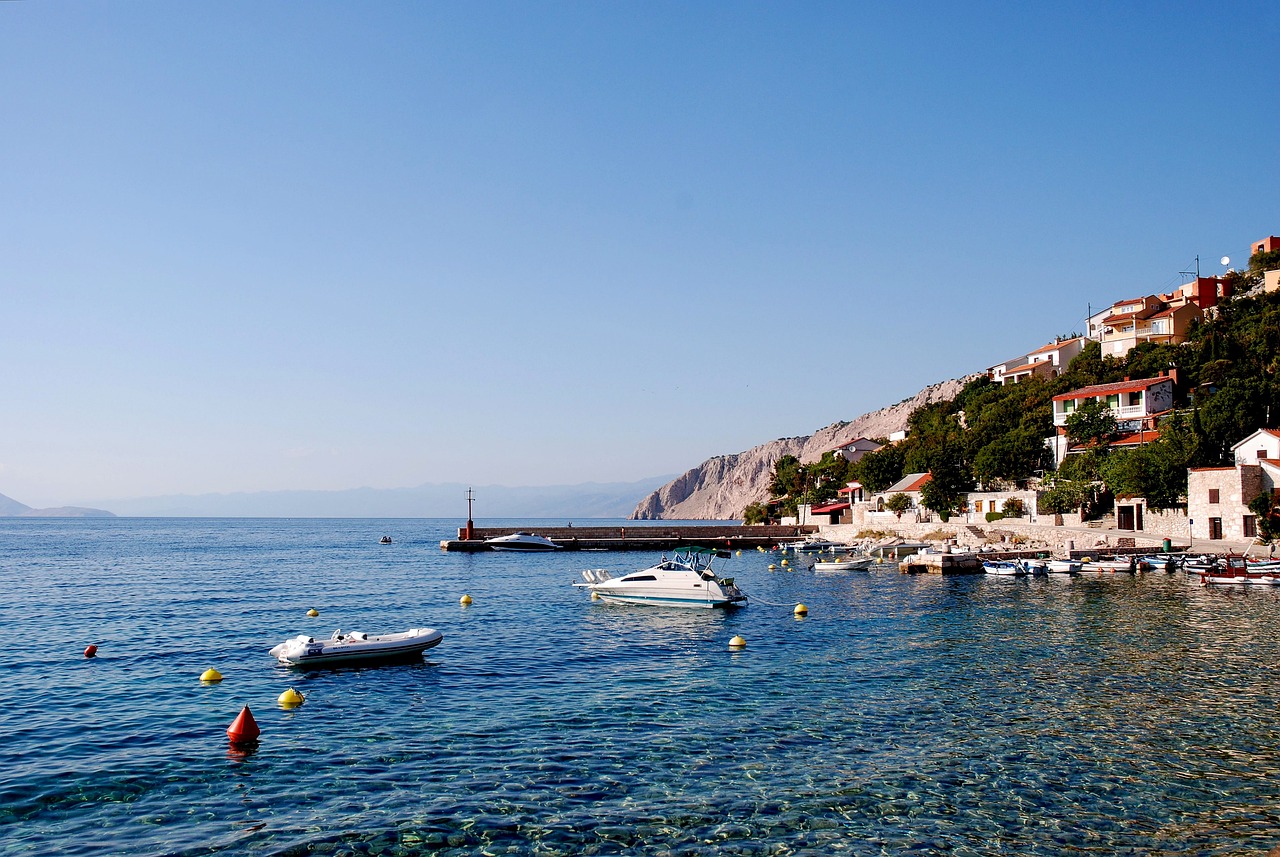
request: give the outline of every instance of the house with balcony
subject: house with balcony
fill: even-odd
[[[989,368],[987,374],[989,379],[1002,385],[1016,383],[1031,377],[1051,378],[1060,375],[1080,352],[1087,340],[1083,337],[1075,337],[1056,341],[1030,352]]]
[[[1185,294],[1180,291],[1165,295],[1152,295],[1118,303],[1088,319],[1089,336],[1100,343],[1102,356],[1123,357],[1139,343],[1152,342],[1163,344],[1178,344],[1186,341],[1192,321],[1203,317],[1202,308],[1190,291]]]
[[[1113,442],[1113,446],[1143,445],[1158,439],[1157,418],[1173,409],[1175,378],[1162,372],[1158,377],[1091,386],[1055,396],[1053,400],[1053,419],[1056,430],[1055,436],[1047,441],[1054,454],[1055,466],[1060,464],[1067,454],[1080,450],[1069,446],[1066,427],[1068,418],[1087,402],[1100,401],[1107,405],[1115,419],[1120,436]]]

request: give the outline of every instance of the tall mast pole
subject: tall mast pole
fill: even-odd
[[[474,536],[474,526],[472,518],[472,506],[474,499],[472,488],[469,487],[467,492],[468,512],[466,527],[465,540],[471,540]]]

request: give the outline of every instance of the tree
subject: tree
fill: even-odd
[[[755,525],[768,523],[769,519],[768,506],[763,503],[752,503],[745,508],[743,514],[743,521],[744,525]]]
[[[780,457],[774,465],[774,473],[770,485],[770,493],[772,497],[797,496],[803,491],[804,476],[802,467],[797,456],[787,454]]]
[[[885,501],[885,509],[889,511],[894,512],[899,520],[905,512],[911,508],[911,499],[905,494],[900,492],[892,495]]]
[[[974,487],[974,482],[968,466],[964,459],[962,442],[953,442],[933,449],[928,460],[928,471],[932,476],[921,488],[921,504],[938,514],[945,522],[950,514],[961,506],[964,495]]]
[[[974,475],[983,483],[995,480],[1003,480],[1016,483],[1023,483],[1032,477],[1036,471],[1044,469],[1048,451],[1042,436],[1026,430],[1018,429],[986,445],[978,452],[973,461]]]
[[[1058,515],[1080,511],[1091,496],[1092,490],[1091,486],[1085,483],[1066,480],[1057,480],[1052,487],[1038,498],[1038,507],[1040,512]]]
[[[1103,401],[1094,400],[1084,403],[1066,418],[1067,435],[1075,442],[1084,445],[1104,447],[1117,437],[1117,424],[1110,407]]]
[[[871,493],[881,492],[900,480],[904,474],[904,451],[900,443],[885,446],[879,450],[868,453],[850,467],[848,471],[852,478],[862,483],[865,489]]]
[[[1272,542],[1280,533],[1280,516],[1277,512],[1275,500],[1270,493],[1262,493],[1256,497],[1248,504],[1250,509],[1256,516],[1258,534],[1266,542]]]

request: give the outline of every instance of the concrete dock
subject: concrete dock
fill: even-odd
[[[669,551],[682,547],[698,546],[733,550],[740,549],[772,548],[778,544],[802,538],[817,531],[817,527],[812,525],[796,526],[695,525],[691,526],[642,525],[599,527],[540,527],[521,530],[510,528],[473,528],[470,540],[464,528],[459,528],[458,539],[441,541],[440,548],[446,551],[478,552],[491,550],[483,543],[486,539],[504,536],[519,531],[533,532],[550,540],[565,550]]]

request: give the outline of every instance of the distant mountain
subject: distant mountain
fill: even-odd
[[[386,489],[361,488],[329,491],[279,491],[167,496],[95,501],[111,507],[119,515],[153,517],[440,517],[466,519],[466,490],[472,486],[475,495],[474,518],[627,518],[641,498],[672,478],[667,475],[629,483],[587,483],[571,485],[510,487],[497,485],[471,486],[460,483],[427,484],[408,488]]]
[[[859,437],[884,437],[906,428],[909,416],[922,405],[953,398],[974,376],[929,385],[912,397],[891,406],[865,414],[849,422],[835,423],[817,431],[812,435],[774,440],[740,453],[717,456],[691,469],[643,499],[630,514],[632,518],[642,520],[660,519],[713,520],[740,518],[747,504],[766,499],[776,460],[785,455],[795,455],[804,463],[816,462],[823,453]]]
[[[71,506],[42,509],[34,509],[4,495],[0,495],[0,517],[111,517],[113,513],[105,510]]]

